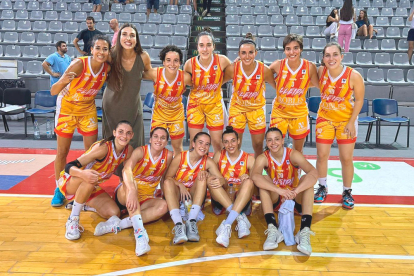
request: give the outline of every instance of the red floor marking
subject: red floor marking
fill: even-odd
[[[55,188],[54,173],[54,166],[53,162],[43,168],[27,178],[9,190],[0,190],[0,193],[15,194],[38,194],[43,195],[45,194],[52,195]],[[361,195],[354,195],[355,202],[358,204],[405,204],[410,205],[414,204],[414,197],[408,196],[383,196]],[[0,148],[0,153],[19,154],[48,154],[55,155],[57,150],[51,149],[40,149],[18,148]],[[371,157],[354,157],[354,161],[393,161],[404,162],[414,167],[414,159],[408,158]],[[101,185],[111,196],[119,182],[119,178],[113,175],[110,179]],[[85,151],[81,150],[71,150],[68,156],[67,160],[75,160]],[[328,195],[326,203],[341,203],[342,198],[341,195]],[[339,157],[331,155],[330,160],[339,160]],[[308,155],[305,157],[311,159],[316,159],[316,156]]]

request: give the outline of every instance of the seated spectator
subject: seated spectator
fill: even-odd
[[[323,30],[323,35],[328,36],[332,37],[330,38],[337,37],[338,35],[338,24],[339,20],[338,9],[334,8],[336,9],[333,9],[328,17],[327,16],[326,23],[326,27],[324,31]]]
[[[371,39],[373,38],[373,34],[374,32],[377,33],[377,30],[375,30],[368,19],[367,14],[368,13],[364,10],[361,10],[357,19],[356,24],[358,29],[357,32],[357,36],[363,36],[365,37],[369,35],[370,40]]]

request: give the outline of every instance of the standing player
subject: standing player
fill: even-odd
[[[175,234],[173,241],[174,244],[180,244],[189,241],[199,242],[200,238],[197,226],[196,219],[204,203],[206,194],[207,182],[210,185],[224,185],[225,181],[218,170],[216,165],[212,159],[208,157],[208,154],[211,141],[210,135],[204,132],[199,132],[194,137],[192,143],[193,150],[183,152],[179,155],[175,156],[166,174],[166,178],[164,182],[164,193],[170,212],[171,217],[175,225],[173,231]],[[180,201],[184,202],[187,200],[192,200],[192,206],[188,218],[184,226],[179,207]]]
[[[336,137],[338,145],[340,161],[342,166],[343,190],[342,196],[343,200],[342,207],[346,209],[354,209],[354,200],[351,193],[352,191],[351,187],[354,173],[353,158],[353,153],[358,131],[358,123],[357,118],[363,105],[365,90],[363,79],[359,73],[351,68],[346,66],[341,63],[343,56],[342,49],[338,43],[333,42],[327,44],[323,51],[323,60],[322,65],[318,70],[319,80],[321,95],[321,101],[318,112],[316,124],[317,162],[316,166],[319,174],[319,187],[314,197],[315,202],[320,203],[325,200],[328,192],[327,183],[328,157],[329,158],[331,145]]]
[[[104,218],[109,218],[113,216],[119,216],[120,212],[115,202],[99,185],[110,178],[119,165],[130,157],[133,150],[129,143],[134,134],[131,125],[128,121],[120,121],[113,132],[113,136],[95,143],[78,159],[66,164],[65,168],[61,173],[59,181],[59,190],[65,195],[67,199],[74,199],[72,210],[67,222],[65,237],[69,240],[75,240],[80,238],[83,228],[79,223],[79,217],[85,203],[88,202],[88,206],[95,208],[98,214]]]
[[[187,119],[190,136],[190,141],[192,141],[196,134],[202,130],[205,122],[210,133],[214,152],[220,151],[221,147],[221,136],[224,128],[226,112],[222,97],[221,87],[223,82],[223,77],[225,69],[230,65],[230,61],[225,55],[214,54],[215,44],[213,35],[210,29],[207,27],[197,35],[197,48],[199,55],[190,59],[185,63],[184,70],[192,75],[192,82],[193,86],[189,96],[187,111]]]
[[[309,132],[308,111],[306,100],[306,94],[310,85],[318,87],[318,79],[316,67],[313,63],[301,58],[301,54],[303,50],[303,40],[302,36],[295,34],[288,34],[283,41],[283,46],[286,57],[287,58],[273,62],[269,68],[277,75],[276,80],[276,96],[273,102],[271,117],[270,127],[277,127],[282,131],[284,138],[288,131],[291,138],[292,136],[294,149],[302,152],[305,139]]]
[[[116,216],[112,216],[108,221],[99,223],[95,229],[95,235],[98,236],[112,232],[118,233],[122,229],[133,227],[136,240],[136,247],[135,251],[137,256],[141,256],[149,251],[150,247],[148,243],[149,239],[143,224],[158,220],[168,211],[166,201],[159,198],[154,198],[155,191],[166,171],[172,159],[172,152],[165,148],[168,142],[169,136],[168,131],[161,127],[157,127],[151,131],[149,144],[135,149],[130,157],[124,166],[123,175],[124,182],[119,185],[115,191],[115,201],[122,212],[128,210],[130,216],[121,220]],[[144,235],[147,239],[138,239],[140,234]]]
[[[59,94],[57,101],[55,124],[55,132],[57,135],[57,153],[55,161],[55,176],[57,182],[60,173],[65,167],[67,157],[75,128],[83,137],[85,151],[97,140],[98,129],[96,105],[95,104],[95,97],[103,85],[111,68],[106,62],[108,58],[111,44],[108,38],[102,35],[96,35],[93,40],[91,50],[93,56],[76,58],[67,69],[63,75],[51,88],[51,95]],[[61,195],[55,195],[55,197],[62,197]],[[62,199],[61,205],[64,203]]]
[[[185,91],[187,85],[191,85],[191,75],[179,69],[182,63],[183,55],[181,50],[175,45],[169,45],[162,49],[159,55],[164,67],[153,68],[144,72],[143,78],[154,81],[154,91],[155,101],[153,107],[153,111],[151,125],[151,129],[155,129],[157,127],[162,127],[166,128],[171,136],[171,142],[174,152],[174,156],[176,156],[183,150],[182,143],[184,135],[184,108],[182,102],[182,95]]]
[[[272,73],[270,69],[260,61],[255,60],[257,53],[257,48],[252,33],[247,33],[245,38],[239,44],[239,54],[240,60],[230,65],[226,70],[224,78],[224,83],[228,80],[232,79],[233,92],[231,96],[229,111],[229,125],[232,126],[239,136],[241,147],[243,134],[246,124],[248,124],[251,136],[253,149],[256,157],[263,152],[263,142],[266,129],[265,104],[266,104],[265,93],[266,87],[265,82],[269,83],[272,87],[276,88]]]
[[[249,235],[251,224],[247,218],[245,213],[241,212],[246,210],[251,203],[254,186],[253,182],[249,176],[249,172],[253,169],[254,158],[243,151],[239,149],[240,141],[238,134],[231,126],[227,126],[222,136],[222,141],[225,148],[215,154],[214,160],[227,183],[224,185],[218,185],[215,183],[208,183],[208,187],[211,194],[212,199],[211,203],[214,211],[213,201],[218,201],[229,213],[226,219],[220,225],[216,232],[217,235],[216,242],[225,247],[228,247],[231,233],[231,226],[237,218],[237,225],[238,237],[242,238]],[[226,191],[228,184],[232,184],[238,192],[238,195],[233,203]]]
[[[279,201],[294,200],[302,207],[302,216],[300,230],[295,236],[295,240],[298,245],[297,249],[306,255],[310,255],[312,251],[310,240],[310,235],[315,233],[310,230],[312,218],[313,204],[313,187],[316,183],[317,179],[317,171],[305,158],[302,153],[296,150],[284,147],[284,140],[282,132],[276,128],[269,128],[266,133],[266,151],[256,159],[253,170],[252,177],[255,184],[259,189],[262,206],[268,228],[265,232],[267,238],[263,246],[263,250],[271,250],[278,247],[278,243],[283,240],[283,234],[277,229],[278,225],[273,212],[273,205]],[[298,174],[299,168],[303,170],[306,174],[299,179]],[[268,176],[262,176],[263,168],[267,171]]]

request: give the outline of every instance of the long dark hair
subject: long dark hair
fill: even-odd
[[[333,9],[332,9],[331,13],[329,15],[326,20],[326,23],[330,23],[328,22],[329,16],[333,18],[335,18],[335,10],[338,10],[335,8]]]
[[[133,127],[131,123],[129,121],[125,120],[122,120],[118,122],[114,130],[115,130],[122,124],[126,124],[130,126],[131,128]],[[100,146],[101,145],[109,141],[114,141],[115,138],[113,134],[112,135],[104,139],[100,142]]]
[[[140,43],[139,36],[137,28],[133,24],[129,23],[125,23],[120,29],[118,33],[117,42],[115,48],[111,52],[112,61],[111,66],[111,72],[108,79],[108,86],[116,92],[122,91],[123,79],[122,55],[124,50],[121,45],[120,41],[122,34],[122,30],[127,27],[131,28],[135,31],[136,35],[136,45],[134,48],[134,50],[137,55],[141,55],[143,52],[143,50]]]
[[[283,139],[283,134],[281,130],[279,128],[275,127],[272,127],[268,129],[265,134],[265,140],[266,140],[268,133],[273,132],[279,132]],[[266,151],[270,149],[267,146],[267,144],[264,149],[264,151]]]
[[[363,20],[367,25],[368,23],[367,11],[363,10],[360,10],[364,13],[364,17],[362,19],[359,14],[358,16],[358,21],[361,20]]]
[[[352,0],[345,0],[343,6],[340,11],[340,19],[344,21],[348,21],[352,19],[354,13],[354,9],[353,5]]]

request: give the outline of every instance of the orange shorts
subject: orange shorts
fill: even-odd
[[[90,114],[83,116],[74,116],[61,114],[57,114],[55,130],[55,133],[60,136],[66,138],[72,138],[72,137],[76,128],[80,134],[84,136],[92,136],[98,134],[98,122],[96,111],[94,114]]]
[[[337,122],[329,121],[322,117],[318,117],[316,121],[316,142],[326,144],[332,144],[334,139],[336,138],[338,144],[346,144],[355,143],[357,138],[358,132],[358,124],[356,119],[355,124],[356,134],[354,138],[350,138],[344,130],[348,122]]]
[[[273,117],[271,118],[270,127],[276,127],[282,131],[284,137],[286,135],[287,131],[289,132],[289,136],[293,139],[298,140],[305,138],[309,133],[310,132],[309,127],[309,123],[308,116],[304,116],[306,117],[292,118],[275,118]]]
[[[226,118],[227,118],[227,114],[226,110],[222,101],[218,102],[213,104],[199,104],[192,102],[188,102],[187,113],[187,117],[188,127],[192,128],[203,129],[205,121],[206,122],[208,130],[215,131],[223,130]]]
[[[62,171],[59,178],[58,183],[60,192],[65,196],[67,200],[71,200],[74,199],[75,195],[68,195],[66,191],[66,189],[68,181],[70,181],[71,177],[72,176],[64,171]],[[99,186],[95,186],[95,187],[88,200],[86,201],[89,201],[94,198],[103,193],[107,193]]]
[[[184,137],[184,123],[183,121],[171,122],[164,122],[152,119],[151,126],[151,132],[154,128],[158,127],[162,127],[168,130],[172,140],[180,139]]]
[[[239,133],[243,133],[247,122],[251,134],[258,134],[265,133],[266,129],[265,107],[250,111],[246,112],[241,112],[237,110],[237,108],[230,106],[229,111],[229,125],[233,127],[235,131]]]

